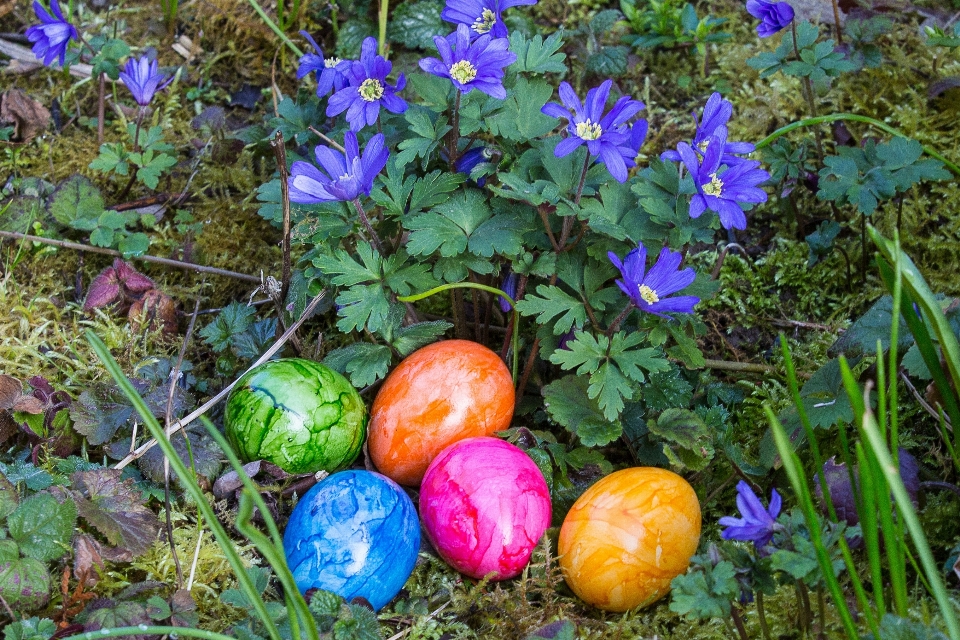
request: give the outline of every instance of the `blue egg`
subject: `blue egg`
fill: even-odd
[[[298,587],[303,593],[313,587],[333,592],[348,600],[363,596],[377,611],[395,597],[413,570],[420,547],[420,527],[414,504],[398,484],[381,474],[358,470],[349,470],[333,474],[310,489],[294,508],[284,533],[283,544],[286,558]]]

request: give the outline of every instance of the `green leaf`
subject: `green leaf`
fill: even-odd
[[[527,637],[526,640],[576,640],[577,636],[577,629],[575,624],[568,620],[562,620],[547,625]]]
[[[31,611],[41,608],[49,602],[51,585],[50,575],[44,563],[34,558],[26,557],[11,560],[0,564],[0,595],[9,606],[19,611]]]
[[[30,463],[19,460],[15,460],[8,464],[0,462],[0,473],[4,474],[9,482],[15,485],[20,485],[22,482],[30,491],[39,491],[45,489],[53,484],[53,478],[50,473]]]
[[[8,518],[7,523],[9,535],[17,542],[23,555],[42,561],[48,561],[58,559],[70,551],[70,543],[77,517],[77,507],[70,499],[61,502],[48,493],[41,493],[24,500]]]
[[[844,387],[838,360],[830,360],[813,374],[809,380],[804,384],[800,392],[805,409],[812,426],[827,428],[839,422],[849,423],[853,421],[853,410],[848,396]]]
[[[392,354],[389,346],[374,344],[367,342],[354,342],[344,347],[333,350],[325,357],[323,362],[339,372],[347,374],[353,387],[363,388],[386,376],[392,359]]]
[[[31,618],[10,622],[4,629],[4,640],[49,640],[57,632],[57,626],[55,622],[46,618],[31,617]]]
[[[819,573],[819,566],[816,556],[809,556],[785,549],[778,549],[770,556],[771,568],[775,571],[781,571],[789,575],[796,580],[802,580],[813,574]]]
[[[430,212],[414,216],[405,221],[405,227],[411,231],[406,249],[413,255],[429,255],[436,251],[443,257],[452,257],[463,253],[467,248],[470,237],[492,214],[483,193],[473,189],[459,191],[447,201],[438,205]]]
[[[377,24],[365,17],[356,17],[348,20],[340,26],[336,49],[336,56],[342,59],[358,59],[360,54],[362,42],[367,37],[377,37]]]
[[[147,150],[142,155],[139,162],[139,168],[137,172],[137,179],[150,189],[156,189],[160,177],[170,168],[177,164],[176,158],[170,155],[162,153],[156,153],[152,150]]]
[[[890,347],[890,331],[893,319],[892,312],[892,299],[891,295],[885,295],[878,300],[837,339],[827,352],[832,356],[842,354],[851,359],[865,355],[875,355],[878,339],[885,353]],[[898,334],[898,352],[902,352],[914,342],[905,322],[901,316]]]
[[[529,39],[518,31],[510,31],[510,50],[517,55],[517,59],[510,68],[511,71],[542,74],[547,73],[566,73],[566,67],[564,62],[566,55],[559,51],[563,45],[562,34],[561,30],[555,32],[544,40],[541,35],[536,35]]]
[[[378,620],[376,614],[364,606],[352,604],[343,604],[338,619],[333,626],[333,634],[334,640],[382,640]]]
[[[587,318],[585,304],[564,291],[556,285],[538,285],[536,289],[536,295],[528,294],[521,300],[517,302],[517,309],[524,316],[537,316],[536,323],[540,325],[545,325],[559,315],[553,329],[554,335],[560,335],[567,332],[575,326],[579,328],[583,326]]]
[[[627,47],[619,46],[604,46],[598,52],[591,55],[587,58],[586,67],[589,72],[602,76],[609,77],[619,77],[625,74],[627,70],[628,56],[628,51]]]
[[[715,453],[713,432],[697,414],[689,410],[680,408],[671,408],[663,412],[656,421],[649,420],[647,424],[649,432],[667,441],[663,444],[663,451],[672,464],[682,466],[694,471],[702,470],[709,464]]]
[[[455,191],[457,187],[465,181],[465,176],[460,173],[442,173],[438,171],[433,171],[419,179],[413,187],[410,199],[410,207],[406,215],[413,215],[445,202],[450,198],[449,194]]]
[[[239,302],[231,302],[221,310],[216,319],[201,330],[199,334],[204,340],[216,353],[220,353],[230,346],[236,336],[245,332],[251,324],[256,309]]]
[[[400,328],[391,344],[404,357],[416,350],[435,341],[448,330],[453,327],[452,323],[441,320],[417,323]]]
[[[150,244],[150,238],[146,233],[140,232],[125,235],[118,243],[118,250],[127,258],[144,255],[148,251]]]
[[[736,571],[731,561],[723,560],[713,566],[700,566],[674,578],[671,584],[670,610],[683,616],[689,620],[708,620],[712,618],[724,619],[730,616],[731,602],[739,597],[740,591],[736,578]]]
[[[529,79],[520,77],[500,108],[488,118],[486,123],[492,135],[499,136],[518,142],[523,142],[540,137],[550,132],[559,124],[557,119],[544,115],[540,110],[553,95],[553,87],[544,80],[537,78]]]
[[[448,31],[448,27],[441,18],[440,14],[443,8],[443,3],[436,0],[418,0],[403,2],[391,8],[390,19],[388,23],[387,36],[388,40],[394,43],[398,43],[409,49],[421,49],[434,50],[435,46],[433,40],[434,36]]]
[[[891,613],[886,613],[881,620],[878,632],[879,637],[883,640],[948,640],[948,636],[934,627],[926,625],[920,622],[897,616]],[[864,636],[864,640],[876,640],[872,633]],[[960,45],[960,38],[957,43]]]
[[[17,508],[19,501],[19,497],[15,487],[7,478],[7,477],[0,472],[0,522],[4,519]]]
[[[693,387],[684,377],[679,368],[672,366],[667,370],[655,372],[649,376],[649,381],[642,389],[642,398],[644,403],[649,411],[657,412],[672,408],[685,407],[689,405],[693,397]]]
[[[60,223],[70,227],[74,221],[97,219],[104,210],[104,201],[100,190],[86,177],[79,175],[73,175],[62,182],[51,196],[47,206],[48,211]]]
[[[216,478],[223,465],[223,452],[212,438],[204,431],[187,428],[178,437],[171,440],[174,449],[185,466],[211,482]],[[159,447],[150,448],[138,461],[137,465],[147,478],[159,484],[164,483],[164,461],[165,457]],[[182,479],[175,478],[178,485],[182,485]],[[189,447],[185,440],[189,440]],[[128,533],[133,534],[132,530]]]
[[[545,409],[552,420],[578,437],[583,445],[588,447],[603,446],[620,437],[623,428],[617,423],[606,419],[597,401],[589,397],[587,391],[588,381],[582,376],[567,375],[545,386],[543,392]]]

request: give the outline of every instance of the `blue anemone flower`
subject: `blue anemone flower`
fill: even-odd
[[[731,165],[726,165],[723,161],[726,133],[725,127],[714,136],[708,138],[702,161],[690,145],[684,142],[678,143],[678,152],[693,178],[698,193],[691,198],[689,213],[692,218],[697,218],[707,209],[714,211],[718,214],[722,226],[727,229],[746,229],[746,217],[740,203],[761,203],[767,200],[767,194],[757,186],[770,178],[770,174],[759,168],[760,162],[742,159]]]
[[[738,495],[736,501],[737,506],[743,518],[737,518],[728,516],[720,518],[719,525],[726,527],[720,534],[723,539],[729,540],[752,541],[758,549],[765,546],[769,543],[779,526],[776,522],[782,503],[781,497],[774,488],[771,493],[771,497],[768,507],[764,508],[760,500],[747,483],[741,479],[737,486]]]
[[[794,18],[794,8],[787,2],[771,2],[767,0],[747,0],[746,9],[751,15],[761,21],[756,30],[759,37],[763,38],[771,36],[789,26]]]
[[[516,301],[518,281],[518,275],[511,270],[504,279],[501,285],[501,290],[505,293],[512,299]],[[513,310],[512,306],[508,300],[502,296],[498,296],[499,305],[503,313],[508,313]]]
[[[347,86],[337,91],[330,97],[326,112],[326,116],[335,116],[346,111],[346,118],[352,131],[357,131],[377,121],[381,106],[393,113],[403,113],[407,108],[407,103],[396,94],[405,87],[405,76],[401,72],[395,85],[388,84],[386,79],[392,70],[392,63],[376,53],[377,42],[375,38],[369,37],[362,42],[360,61],[351,61],[346,73]]]
[[[566,156],[585,143],[591,156],[597,157],[606,165],[611,175],[621,183],[626,181],[628,168],[634,166],[634,160],[647,133],[647,121],[642,119],[630,126],[626,123],[643,108],[644,104],[627,96],[621,97],[605,115],[604,111],[613,81],[608,79],[598,87],[589,90],[583,105],[568,82],[562,82],[558,88],[562,104],[548,103],[541,109],[542,113],[557,118],[566,118],[568,136],[557,144],[554,152],[557,157]]]
[[[694,268],[678,269],[683,258],[681,254],[664,247],[660,253],[655,264],[645,274],[647,250],[641,242],[637,248],[629,252],[622,262],[614,252],[608,252],[608,257],[621,274],[622,279],[616,280],[616,284],[630,299],[639,310],[664,317],[666,312],[693,313],[694,307],[701,299],[694,296],[683,296],[667,297],[690,285],[696,277]]]
[[[372,137],[361,155],[356,134],[352,131],[346,131],[344,138],[345,155],[324,145],[318,145],[315,149],[315,156],[322,170],[308,162],[298,161],[293,163],[288,181],[291,202],[310,204],[335,201],[353,201],[362,194],[369,195],[375,178],[386,164],[390,153],[384,144],[384,136],[378,133]]]
[[[138,105],[147,106],[152,100],[156,92],[166,86],[173,78],[159,72],[158,62],[145,55],[138,59],[132,58],[128,59],[123,69],[119,74],[120,79],[130,91]]]
[[[307,52],[300,59],[297,72],[297,78],[301,79],[312,72],[317,72],[317,96],[322,98],[332,91],[338,91],[347,85],[347,78],[345,74],[350,65],[351,61],[333,57],[324,57],[322,49],[307,31],[301,29],[300,34],[305,37],[317,53]]]
[[[49,66],[54,59],[58,59],[61,66],[63,66],[67,48],[71,39],[79,39],[78,31],[71,23],[64,18],[58,0],[51,0],[50,4],[53,14],[49,13],[38,1],[34,0],[33,7],[37,19],[41,21],[41,24],[29,27],[26,32],[26,36],[30,42],[34,43],[32,50],[35,56],[42,61],[44,65]]]
[[[710,138],[722,134],[725,140],[728,132],[727,124],[732,114],[733,106],[731,102],[723,99],[720,93],[714,92],[710,97],[705,105],[700,120],[694,112],[693,117],[697,125],[692,147],[702,157]],[[751,143],[726,141],[722,162],[729,165],[739,161],[735,154],[749,154],[755,150],[755,146]],[[683,160],[677,150],[667,150],[660,155],[661,159],[676,162]]]
[[[504,69],[516,60],[516,54],[509,51],[509,41],[505,38],[493,38],[488,34],[479,37],[471,43],[469,28],[463,24],[459,24],[456,32],[447,38],[436,36],[434,41],[442,59],[426,58],[420,60],[419,65],[423,70],[437,76],[450,79],[457,90],[466,93],[476,89],[498,99],[505,99],[506,92],[503,86]]]
[[[489,34],[494,38],[504,38],[508,36],[508,32],[502,18],[502,11],[515,6],[536,4],[536,0],[448,0],[441,14],[442,19],[455,24],[463,24],[469,27],[471,38]]]

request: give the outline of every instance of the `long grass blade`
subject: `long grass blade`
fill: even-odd
[[[249,600],[272,640],[281,640],[280,632],[268,612],[265,603],[249,576],[239,555],[234,548],[232,541],[211,507],[203,493],[165,435],[164,430],[127,378],[106,346],[92,330],[88,329],[85,334],[89,343],[119,387],[130,401],[169,461],[172,469],[180,479],[185,490],[190,496],[208,523],[209,527],[220,544],[225,557],[235,572],[239,586]],[[97,637],[108,637],[102,634]]]

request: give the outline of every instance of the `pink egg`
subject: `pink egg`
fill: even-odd
[[[542,474],[532,459],[516,446],[492,437],[475,437],[460,441],[444,449],[430,464],[423,479],[419,500],[421,517],[427,536],[442,558],[461,573],[479,579],[493,573],[495,581],[512,578],[521,572],[551,521],[551,506],[549,490]]]

